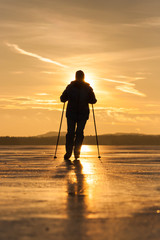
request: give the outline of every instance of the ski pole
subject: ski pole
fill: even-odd
[[[56,147],[54,157],[54,159],[57,158],[56,155],[59,141],[61,128],[62,124],[63,116],[65,107],[65,103],[64,101],[62,112],[61,119],[60,123],[58,136],[57,139]]]
[[[95,131],[96,139],[98,154],[98,158],[100,159],[101,158],[99,150],[98,138],[96,124],[95,116],[94,109],[93,105],[92,103],[92,108],[94,123]]]

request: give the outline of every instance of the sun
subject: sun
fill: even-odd
[[[85,81],[89,83],[91,87],[94,87],[95,86],[94,82],[93,78],[94,79],[93,75],[90,73],[86,73],[85,76]]]
[[[84,78],[85,82],[89,83],[92,88],[96,87],[95,86],[95,83],[94,78],[95,80],[94,74],[87,71],[84,71],[85,75],[85,80]],[[75,73],[71,72],[73,73],[69,73],[68,76],[67,82],[68,82],[73,79],[75,78]]]

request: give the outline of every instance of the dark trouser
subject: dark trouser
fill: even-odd
[[[71,119],[67,118],[67,126],[66,143],[66,153],[69,159],[70,156],[71,158],[73,147],[74,145],[74,152],[75,158],[78,158],[80,154],[81,147],[83,140],[84,136],[83,131],[87,120],[85,119],[76,121],[76,120]]]

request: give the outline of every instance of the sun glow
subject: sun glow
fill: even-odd
[[[91,148],[87,145],[82,145],[81,152],[84,153],[92,151],[91,150]]]
[[[91,87],[93,87],[94,89],[95,83],[94,85],[94,80],[92,79],[94,79],[92,74],[88,73],[86,73],[85,76],[85,81],[89,83]]]
[[[89,83],[91,87],[93,87],[94,89],[95,85],[94,78],[95,80],[95,78],[92,73],[88,73],[88,72],[84,70],[85,77],[84,81],[85,79],[85,82]],[[72,79],[72,82],[75,78],[75,73],[69,73],[68,76],[67,83],[71,81]]]

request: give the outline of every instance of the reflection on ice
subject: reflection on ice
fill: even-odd
[[[14,219],[17,216],[28,216],[40,214],[42,216],[49,214],[51,217],[56,216],[68,216],[68,206],[74,206],[75,214],[81,209],[83,209],[83,217],[88,218],[122,217],[131,216],[137,212],[142,212],[146,209],[154,207],[159,215],[159,207],[160,198],[159,193],[160,186],[159,182],[160,178],[159,172],[160,168],[160,147],[156,146],[148,147],[150,146],[101,146],[102,164],[97,157],[97,150],[96,146],[83,146],[79,165],[73,164],[66,165],[63,159],[65,149],[64,146],[59,146],[58,153],[58,158],[54,161],[53,156],[54,150],[53,146],[25,146],[13,146],[9,148],[3,146],[0,152],[1,168],[0,172],[1,182],[1,203],[3,208],[0,207],[2,217],[6,216],[6,214],[14,216],[6,203],[8,202],[10,206],[14,205],[15,212]],[[33,213],[25,211],[27,205]],[[38,200],[38,204],[34,203]]]
[[[22,239],[26,239],[28,236],[35,239],[75,239],[79,240],[86,239],[98,239],[99,235],[102,235],[102,239],[117,239],[117,235],[120,239],[140,239],[137,230],[142,229],[141,233],[148,233],[144,239],[150,239],[151,231],[157,235],[151,239],[159,239],[160,190],[160,150],[160,146],[101,146],[102,162],[97,158],[97,150],[96,146],[83,146],[79,165],[72,162],[64,162],[63,157],[65,149],[64,146],[59,146],[57,159],[53,158],[54,149],[53,146],[2,146],[0,149],[0,163],[1,161],[0,176],[1,182],[0,186],[1,196],[0,201],[1,223],[0,230],[4,237],[3,239],[11,239],[16,236],[9,236],[14,233]],[[32,226],[40,226],[36,232],[36,228]],[[47,232],[43,231],[44,225]],[[134,237],[131,238],[131,231]]]
[[[81,150],[82,155],[83,154],[87,152],[87,153],[92,151],[91,146],[87,145],[82,145]]]
[[[68,189],[67,191],[69,195],[76,196],[81,196],[85,194],[84,188],[85,182],[84,176],[82,171],[83,167],[81,163],[82,162],[78,162],[78,164],[75,164],[73,168],[69,171],[67,181],[67,186],[68,184],[67,189]]]

